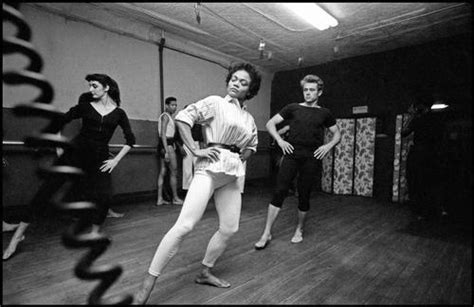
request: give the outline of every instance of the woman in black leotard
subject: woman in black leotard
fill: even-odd
[[[66,150],[56,162],[55,165],[69,165],[81,168],[85,171],[86,176],[76,183],[73,195],[77,198],[95,202],[99,209],[89,218],[93,226],[92,231],[98,231],[99,227],[103,222],[108,212],[112,191],[110,174],[120,161],[135,144],[135,138],[131,130],[127,114],[120,107],[120,92],[117,83],[106,74],[90,74],[85,77],[89,84],[89,92],[84,93],[80,96],[78,104],[71,108],[58,123],[58,130],[68,123],[75,119],[82,119],[82,126],[80,132],[71,142],[75,145],[74,149]],[[24,239],[24,234],[27,228],[43,209],[47,199],[64,183],[64,179],[56,176],[45,181],[32,200],[30,209],[27,216],[21,221],[12,238],[9,245],[3,254],[3,260],[8,259],[14,253],[19,242]],[[125,137],[126,143],[115,157],[110,157],[108,144],[117,126],[121,127]]]

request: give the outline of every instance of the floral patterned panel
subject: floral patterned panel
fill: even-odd
[[[413,133],[405,138],[402,138],[401,146],[401,150],[400,173],[400,180],[399,197],[399,201],[403,203],[409,200],[408,188],[407,184],[406,171],[406,165],[408,153],[410,148],[413,144]],[[405,124],[409,115],[404,113],[403,118],[403,124]]]
[[[354,194],[362,196],[372,196],[373,194],[374,159],[375,147],[375,138],[376,118],[360,118],[356,120],[356,137],[355,154],[354,187]]]
[[[333,193],[338,194],[352,194],[353,182],[354,152],[354,139],[355,119],[336,119],[336,122],[341,133],[341,140],[338,145],[335,146],[334,151],[334,164],[333,181],[334,179],[333,188]]]
[[[409,199],[406,175],[406,163],[408,152],[410,147],[413,143],[413,138],[412,134],[407,137],[402,139],[401,134],[401,130],[407,119],[407,114],[399,114],[396,118],[395,145],[394,168],[393,174],[392,201],[397,202],[404,202]]]
[[[395,138],[394,151],[393,174],[392,197],[392,202],[399,202],[399,191],[400,169],[401,146],[401,137],[402,121],[403,119],[401,114],[396,116]]]
[[[332,193],[333,165],[333,160],[334,148],[323,158],[322,163],[322,168],[321,187],[322,191],[326,192],[327,193]],[[332,133],[328,130],[330,129],[325,129],[324,138],[324,143],[325,143],[329,142],[332,136]]]

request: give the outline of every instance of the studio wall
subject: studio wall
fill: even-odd
[[[86,23],[71,20],[26,5],[19,8],[32,28],[32,42],[44,61],[44,67],[42,72],[49,82],[53,84],[55,93],[54,104],[60,111],[66,111],[75,103],[82,92],[88,91],[88,85],[85,76],[90,73],[106,73],[116,80],[120,87],[121,93],[122,105],[131,119],[154,120],[154,114],[150,110],[156,110],[159,106],[159,72],[158,49],[155,45],[101,29]],[[34,97],[30,91],[25,91],[20,87],[2,85],[3,91],[2,97],[3,107],[10,107],[18,100],[22,101]],[[3,57],[4,69],[23,67],[27,61],[21,56],[13,55]]]

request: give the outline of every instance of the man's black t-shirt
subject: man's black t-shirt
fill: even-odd
[[[291,103],[281,109],[279,113],[284,119],[288,121],[290,128],[289,134],[286,140],[295,147],[302,147],[311,148],[313,151],[323,144],[324,140],[324,128],[328,128],[336,124],[336,120],[328,109],[323,107],[307,107],[303,106],[298,103]]]

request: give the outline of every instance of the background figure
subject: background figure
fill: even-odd
[[[272,163],[276,171],[277,173],[280,167],[283,156],[283,153],[281,149],[274,138],[272,138],[271,141],[270,147],[273,149],[272,154],[272,159],[273,163]],[[282,138],[282,139],[286,140],[288,137],[290,128],[289,124],[284,124],[277,132]]]
[[[251,64],[238,64],[230,67],[226,80],[227,95],[223,97],[215,95],[207,97],[192,104],[178,114],[176,118],[182,139],[193,155],[197,157],[195,175],[190,186],[180,213],[176,222],[163,238],[157,248],[146,275],[136,297],[139,304],[145,303],[148,299],[156,280],[165,267],[178,251],[184,238],[194,227],[203,215],[210,198],[214,195],[214,201],[219,221],[219,227],[210,240],[202,264],[202,269],[195,282],[224,288],[231,286],[228,282],[214,276],[211,270],[224,251],[230,238],[237,232],[239,226],[241,206],[241,182],[239,178],[245,176],[244,162],[256,151],[258,140],[258,131],[253,117],[245,109],[244,101],[250,99],[256,95],[260,87],[261,76]],[[195,123],[202,124],[204,137],[208,143],[207,148],[199,149],[194,143],[191,130]]]
[[[176,127],[175,122],[172,116],[176,111],[177,107],[177,101],[175,97],[167,97],[165,100],[165,111],[160,116],[158,120],[158,132],[159,138],[158,145],[158,149],[160,164],[160,171],[157,183],[158,187],[158,191],[156,206],[170,204],[170,202],[164,199],[163,191],[164,183],[168,168],[169,170],[169,183],[171,188],[172,196],[171,203],[177,205],[182,205],[183,201],[179,197],[177,191],[177,170],[178,166],[177,161],[176,148],[180,148],[176,141]],[[182,155],[185,155],[184,150]]]
[[[276,175],[280,168],[284,155],[281,149],[273,137],[270,145],[272,161],[273,171]],[[281,139],[287,140],[289,133],[290,128],[289,124],[284,121],[280,124],[281,128],[276,131],[283,138]],[[295,178],[291,183],[288,193],[289,195],[293,195],[297,196],[296,186],[296,182],[297,178]],[[273,183],[276,184],[276,182]]]
[[[413,144],[409,151],[407,159],[407,173],[408,189],[410,198],[414,203],[414,210],[419,220],[427,218],[436,214],[436,210],[440,213],[445,212],[442,206],[443,195],[442,174],[442,143],[444,135],[444,124],[440,119],[438,115],[431,111],[431,107],[434,101],[432,94],[422,93],[417,95],[415,101],[410,107],[408,111],[409,116],[401,133],[403,138],[413,133]]]
[[[124,216],[124,215],[125,214],[116,212],[109,206],[107,214],[107,217],[116,218],[120,218]],[[74,197],[78,199],[87,199],[87,197],[84,193],[84,191],[82,191],[76,187],[73,187],[73,189],[76,193],[80,193]],[[64,151],[63,149],[58,147],[57,149],[56,147],[56,153],[57,157],[61,157],[63,155]],[[80,96],[79,101],[80,103],[83,99],[87,100],[88,94],[89,93],[82,93],[84,94]],[[114,157],[112,153],[109,152],[109,158],[111,159]],[[57,133],[60,137],[61,133],[61,132]],[[73,194],[72,192],[69,194]],[[111,204],[112,203],[108,204],[111,205]]]
[[[54,165],[68,165],[81,168],[85,172],[85,176],[77,181],[67,197],[73,200],[86,200],[96,203],[98,210],[90,216],[90,221],[93,225],[92,231],[98,232],[105,219],[110,205],[112,194],[111,173],[121,160],[135,144],[135,138],[132,132],[127,114],[120,107],[120,91],[117,83],[106,74],[90,74],[85,77],[88,83],[89,91],[80,96],[78,104],[73,107],[57,122],[57,126],[52,130],[56,132],[61,130],[64,125],[75,119],[82,119],[82,124],[79,134],[71,140],[75,148],[65,150]],[[26,229],[45,210],[45,206],[52,195],[64,184],[65,180],[62,176],[53,176],[45,180],[31,202],[28,214],[20,223],[3,255],[4,260],[8,259],[15,251],[19,242],[23,240]],[[126,143],[115,157],[110,160],[108,144],[117,126],[122,128]]]
[[[182,163],[182,190],[188,190],[194,176],[194,167],[197,159],[190,150],[184,143],[180,136],[179,132],[178,130],[179,141],[186,153],[183,158]],[[193,138],[195,147],[198,148],[203,148],[204,142],[202,131],[202,126],[199,124],[195,124],[191,129],[191,133]],[[182,109],[186,109],[187,105]]]
[[[340,140],[340,133],[333,116],[329,110],[318,105],[319,98],[323,92],[323,81],[316,75],[307,75],[300,82],[305,102],[299,103],[290,103],[281,110],[267,122],[266,127],[271,136],[276,140],[284,155],[278,174],[276,188],[268,208],[266,223],[262,236],[255,245],[256,250],[264,249],[271,239],[271,228],[279,213],[281,207],[293,180],[298,175],[297,189],[298,193],[298,219],[295,233],[291,240],[292,243],[300,243],[303,239],[303,231],[306,215],[309,210],[309,203],[311,191],[315,181],[315,176],[321,168],[321,160]],[[276,126],[285,120],[289,122],[290,127],[288,139],[284,140],[276,130]],[[333,136],[330,142],[323,144],[323,136],[324,128],[328,128],[332,132]]]

